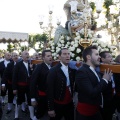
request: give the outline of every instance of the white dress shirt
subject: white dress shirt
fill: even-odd
[[[29,63],[23,62],[27,70],[28,76],[29,76],[28,64]]]
[[[70,86],[70,83],[68,70],[68,66],[66,66],[61,62],[62,65],[61,68],[67,79],[66,83],[67,81],[67,84],[65,85]]]
[[[94,68],[92,66],[88,67],[91,69],[96,76],[98,80],[99,83],[100,81],[100,79]],[[108,81],[106,79],[102,78],[107,84],[108,84]]]
[[[51,68],[51,66],[46,63],[45,63],[50,70]]]
[[[7,64],[11,62],[10,61],[4,60],[4,64],[6,68],[7,66]]]

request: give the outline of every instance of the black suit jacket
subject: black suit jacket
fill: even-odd
[[[31,98],[35,98],[36,96],[35,92],[36,94],[38,89],[40,91],[46,92],[46,83],[47,77],[49,70],[49,69],[45,63],[40,63],[42,64],[38,64],[35,69],[33,73],[32,74],[30,86],[31,96]]]
[[[115,73],[113,74],[115,85],[116,94],[119,96],[120,94],[120,73]]]
[[[12,80],[13,90],[17,90],[18,83],[22,83],[20,82],[24,83],[28,83],[29,85],[30,81],[30,77],[32,73],[32,71],[30,67],[30,65],[28,62],[28,72],[27,70],[23,62],[24,61],[21,61],[17,63],[16,64],[13,71],[13,79]],[[28,77],[28,73],[29,71],[29,75]]]
[[[12,79],[14,66],[14,62],[13,61],[9,63],[8,63],[7,67],[6,67],[4,72],[3,75],[2,80],[2,84],[4,84],[8,83],[8,81],[12,83]]]
[[[88,67],[91,67],[86,64],[82,64],[84,65],[78,70],[76,74],[76,78],[75,80],[78,92],[78,101],[82,103],[85,103],[93,105],[100,105],[102,101],[101,94],[102,91],[107,87],[107,83],[102,79],[99,76],[100,80],[100,83],[98,80],[96,76],[90,68]]]
[[[63,100],[65,96],[66,86],[66,81],[67,81],[66,77],[61,68],[62,64],[61,66],[61,63],[58,63],[57,65],[50,69],[50,70],[47,77],[47,88],[48,104],[48,109],[50,110],[54,110],[54,99],[57,100],[61,101],[62,100]],[[75,70],[74,70],[70,68],[68,68],[69,74],[70,85],[71,91],[72,96],[73,94],[74,88],[75,74]]]
[[[1,78],[2,78],[5,68],[4,61],[3,61],[1,62],[0,63],[0,74]]]

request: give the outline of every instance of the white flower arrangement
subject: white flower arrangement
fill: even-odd
[[[57,60],[58,58],[58,52],[59,52],[61,48],[68,48],[70,52],[71,59],[76,60],[78,57],[79,59],[77,60],[80,60],[79,56],[80,58],[81,55],[81,50],[82,52],[80,45],[79,44],[79,40],[80,36],[79,35],[75,41],[72,40],[70,36],[65,36],[61,35],[61,38],[60,36],[59,40],[57,44],[54,44],[54,41],[50,41],[49,43],[49,47],[51,48],[53,58],[55,59],[53,60]]]
[[[92,41],[92,45],[94,45],[98,46],[98,48],[99,52],[106,51],[110,51],[110,52],[112,55],[114,59],[116,55],[116,50],[115,52],[114,47],[102,41],[102,42],[97,38],[96,38]]]
[[[58,52],[59,52],[61,48],[68,48],[70,52],[71,59],[74,60],[80,61],[82,56],[82,52],[84,48],[81,45],[80,47],[79,40],[84,39],[84,37],[82,33],[84,33],[84,29],[81,29],[83,30],[79,32],[81,33],[77,32],[76,33],[76,38],[75,36],[74,40],[69,36],[65,36],[61,35],[57,44],[54,44],[54,41],[50,41],[49,44],[49,48],[47,49],[51,49],[53,58],[55,59],[53,60],[57,60],[58,58]],[[112,56],[115,57],[115,52],[113,48],[114,47],[112,47],[109,45],[105,43],[100,41],[96,36],[97,35],[93,35],[93,32],[89,30],[88,31],[88,37],[91,41],[92,39],[92,45],[94,45],[98,46],[98,48],[99,52],[106,51],[110,51],[111,54],[112,52]]]

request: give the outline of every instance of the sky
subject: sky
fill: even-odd
[[[48,22],[47,22],[49,14],[48,15],[49,9],[49,5],[52,5],[53,7],[53,23],[55,27],[56,25],[56,19],[58,16],[61,17],[61,23],[64,27],[65,21],[66,23],[66,18],[65,13],[63,9],[63,6],[66,1],[67,0],[59,0],[59,3],[58,0],[0,0],[0,31],[15,32],[31,33],[40,33],[43,31],[40,29],[39,20],[39,15],[44,15],[44,21],[45,19],[43,26],[47,25]]]

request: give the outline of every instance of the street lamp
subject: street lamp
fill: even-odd
[[[49,11],[48,14],[49,12],[48,21],[48,25],[47,26],[43,26],[44,16],[42,15],[39,16],[39,21],[40,27],[43,31],[44,33],[48,35],[48,40],[50,41],[52,37],[53,32],[55,28],[53,25],[53,7],[51,4],[49,7]],[[55,23],[59,26],[61,23],[60,19],[58,17],[57,19],[57,23]]]

